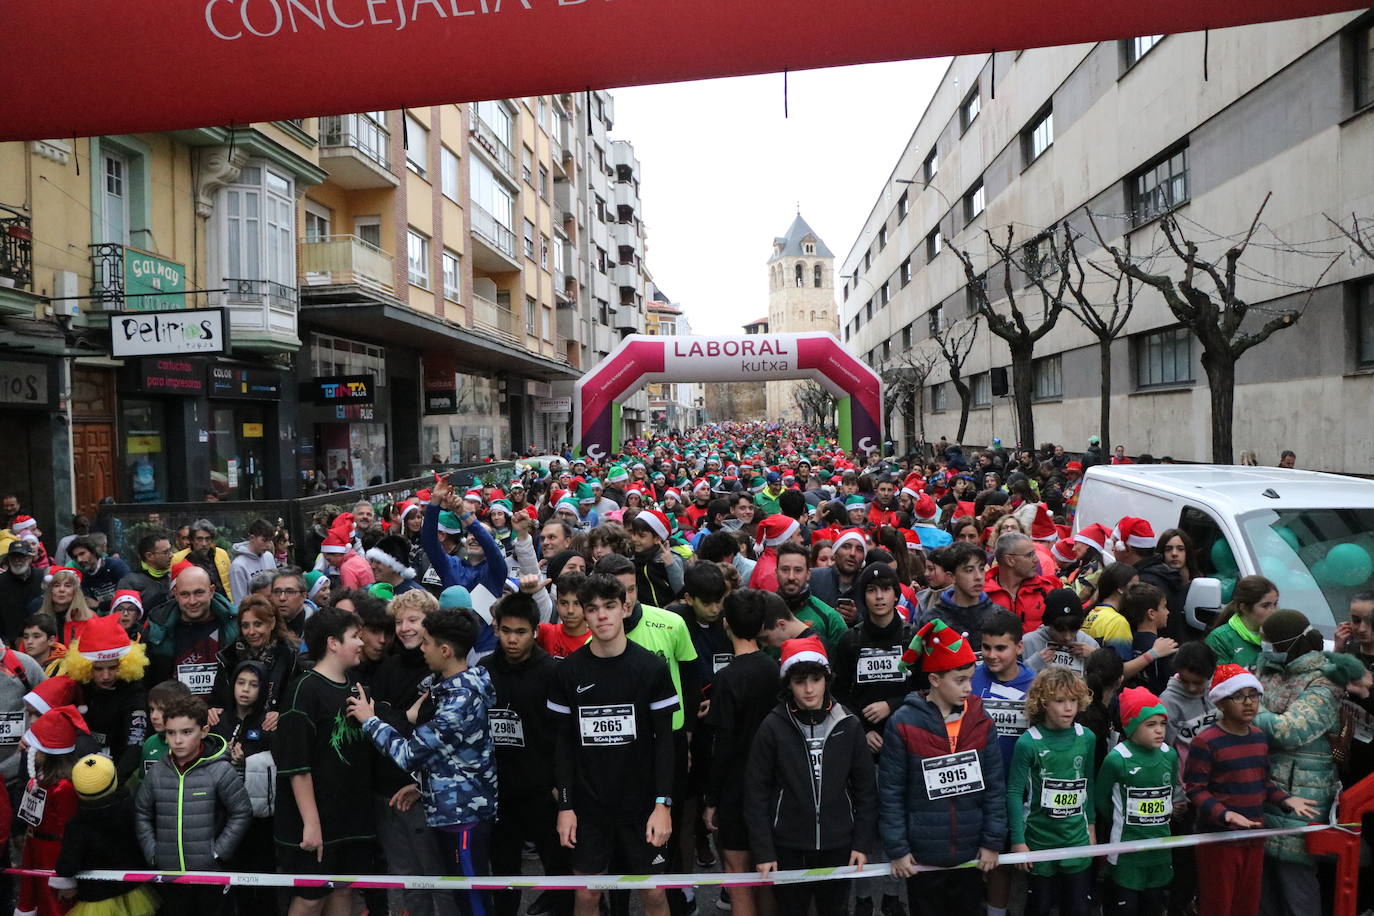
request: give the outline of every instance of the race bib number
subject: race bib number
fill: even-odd
[[[525,741],[523,723],[520,716],[513,709],[489,709],[489,721],[493,744],[498,747],[525,747]]]
[[[1172,789],[1168,787],[1153,787],[1145,788],[1127,787],[1126,824],[1132,826],[1155,826],[1167,824],[1172,813]]]
[[[899,683],[907,679],[899,667],[901,652],[900,647],[880,648],[861,648],[856,666],[856,683],[894,682]]]
[[[24,821],[32,826],[37,827],[42,823],[46,801],[46,790],[31,781],[26,788],[19,810],[19,817]]]
[[[217,665],[213,663],[179,664],[176,670],[177,679],[189,689],[192,694],[201,695],[209,694],[212,690],[217,672]]]
[[[984,786],[980,760],[976,751],[969,751],[922,760],[923,775],[928,796],[932,800],[957,796],[982,791]]]
[[[987,697],[983,699],[984,709],[992,720],[999,736],[1017,737],[1030,727],[1025,714],[1024,700],[996,698]]]
[[[0,745],[17,744],[25,732],[25,715],[23,711],[0,713]]]
[[[1053,654],[1050,664],[1063,666],[1079,672],[1083,672],[1083,659],[1075,655],[1065,647],[1055,645],[1051,647]]]
[[[1367,744],[1374,740],[1374,725],[1367,710],[1349,700],[1344,700],[1343,705],[1349,717],[1352,727],[1352,740]]]
[[[633,704],[619,704],[618,705],[591,707],[579,707],[579,723],[582,746],[622,745],[632,743],[636,738],[636,720]]]
[[[1078,779],[1068,780],[1047,778],[1042,781],[1041,809],[1052,818],[1065,818],[1077,816],[1082,813],[1087,783],[1086,779]]]
[[[712,674],[718,673],[730,663],[733,659],[734,655],[730,653],[714,653],[712,656]]]

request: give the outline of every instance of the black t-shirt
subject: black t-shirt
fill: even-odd
[[[708,799],[718,806],[742,804],[744,773],[753,736],[767,715],[777,705],[780,688],[779,663],[763,652],[753,652],[737,657],[716,674],[710,708],[704,722],[713,730],[715,738],[710,762]]]
[[[680,704],[666,663],[654,653],[628,640],[623,654],[605,659],[592,654],[590,643],[560,661],[549,688],[548,707],[559,721],[556,779],[565,804],[580,815],[631,823],[647,816],[656,796],[672,794],[672,714]]]
[[[278,799],[274,822],[276,841],[288,845],[298,845],[302,837],[302,821],[291,787],[292,775],[308,774],[312,776],[324,843],[369,838],[376,835],[371,804],[371,785],[375,758],[372,744],[355,720],[347,715],[346,704],[356,681],[334,682],[312,669],[295,680],[285,693],[272,751],[278,767]]]

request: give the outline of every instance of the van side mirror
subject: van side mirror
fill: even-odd
[[[1190,625],[1198,629],[1206,629],[1220,612],[1224,604],[1220,579],[1209,577],[1199,577],[1191,581],[1185,600],[1185,615]]]

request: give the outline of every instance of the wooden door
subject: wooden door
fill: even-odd
[[[114,425],[106,423],[76,423],[72,425],[73,441],[73,463],[75,474],[75,496],[76,512],[94,520],[100,499],[106,496],[115,496],[114,449]]]

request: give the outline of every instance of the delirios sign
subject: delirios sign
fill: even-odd
[[[110,317],[111,355],[116,358],[145,356],[224,353],[227,347],[226,331],[223,312],[217,309],[201,309],[117,314]]]

